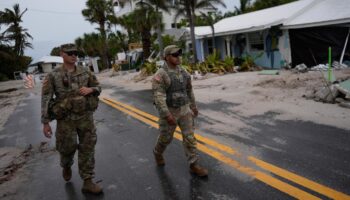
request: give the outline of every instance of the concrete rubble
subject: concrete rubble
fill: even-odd
[[[328,71],[328,64],[319,64],[315,66],[308,68],[308,66],[303,63],[298,65],[292,70],[296,73],[304,73],[310,71]],[[350,67],[347,64],[343,63],[342,64],[336,61],[335,60],[332,64],[332,70],[337,70],[346,69]]]
[[[308,99],[314,99],[315,101],[327,103],[337,103],[342,107],[346,108],[350,108],[350,78],[349,80],[341,81],[343,80],[338,80],[336,81],[332,84],[327,83],[327,85],[315,89],[311,92],[308,94],[302,96]]]
[[[310,70],[315,71],[327,71],[328,69],[328,64],[321,64],[314,66],[310,68]],[[343,63],[343,64],[338,63],[340,62],[335,61],[332,63],[333,71],[334,69],[336,70],[349,68],[349,66]]]
[[[298,65],[297,65],[294,70],[294,72],[303,73],[307,72],[308,70],[307,66],[303,63]]]

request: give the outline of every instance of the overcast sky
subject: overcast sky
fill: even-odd
[[[28,9],[23,18],[23,27],[27,28],[29,32],[34,38],[32,42],[34,49],[28,49],[26,52],[27,55],[32,56],[34,60],[40,59],[42,56],[49,55],[52,48],[61,44],[64,43],[74,42],[76,38],[83,35],[83,33],[89,33],[95,31],[96,25],[92,25],[84,19],[80,11],[85,8],[85,4],[86,0],[0,0],[0,10],[4,10],[6,8],[12,8],[14,4],[18,3],[22,12],[26,7]],[[239,5],[239,0],[224,0],[227,6],[227,9],[219,8],[224,12],[228,10],[233,10],[235,5]]]

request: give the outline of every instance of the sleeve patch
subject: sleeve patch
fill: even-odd
[[[158,74],[154,76],[153,79],[155,81],[159,83],[163,82],[162,81],[162,77]]]

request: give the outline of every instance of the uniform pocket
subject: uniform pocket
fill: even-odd
[[[81,114],[86,111],[86,104],[87,106],[86,98],[83,96],[79,96],[71,98],[70,103],[71,103],[71,107],[72,107],[71,111],[76,114]]]
[[[87,104],[88,110],[93,111],[95,111],[98,107],[99,102],[99,98],[96,96],[91,95],[86,98],[87,100]]]

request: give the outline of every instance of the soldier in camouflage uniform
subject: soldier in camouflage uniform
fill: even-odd
[[[152,86],[155,105],[159,112],[160,117],[159,122],[159,126],[160,134],[153,152],[155,157],[156,163],[160,166],[164,165],[165,162],[162,154],[173,139],[173,135],[177,125],[180,127],[183,139],[183,144],[188,161],[190,165],[190,172],[199,176],[207,176],[208,172],[206,169],[198,165],[198,155],[196,145],[196,139],[194,136],[194,119],[198,114],[191,82],[191,77],[180,65],[180,58],[182,50],[175,45],[169,45],[164,50],[164,65],[157,71],[152,80]]]
[[[97,142],[96,130],[93,119],[93,111],[97,108],[98,102],[98,97],[101,91],[99,84],[95,76],[89,70],[74,64],[77,60],[77,48],[72,44],[61,45],[60,54],[64,62],[62,66],[56,68],[45,77],[42,88],[42,115],[41,120],[43,124],[43,132],[46,137],[51,138],[52,132],[49,122],[54,119],[57,119],[56,140],[56,148],[60,155],[60,164],[63,169],[63,178],[67,181],[71,180],[72,173],[71,169],[75,152],[78,148],[78,161],[79,173],[84,182],[82,191],[97,194],[102,192],[102,188],[91,180],[94,178],[94,155],[96,140]]]

